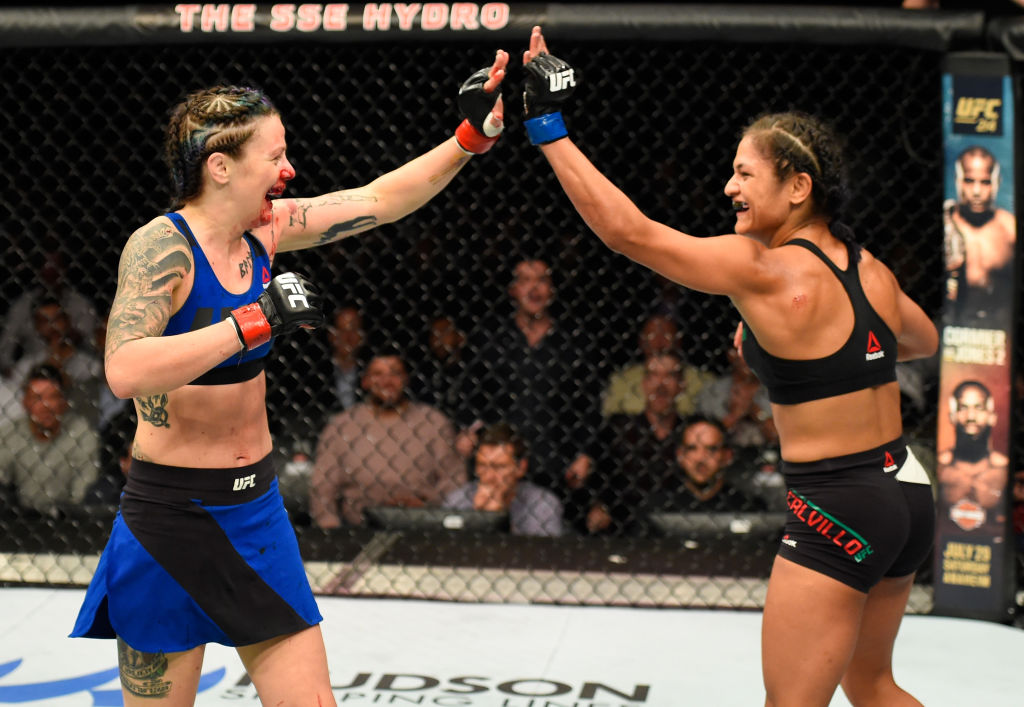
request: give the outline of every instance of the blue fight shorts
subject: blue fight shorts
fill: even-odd
[[[211,642],[231,646],[247,645],[314,626],[322,620],[307,579],[296,539],[279,492],[273,465],[269,456],[250,466],[226,469],[177,468],[133,460],[110,537],[85,596],[71,637],[122,638],[130,647],[143,652],[178,652]]]
[[[900,577],[914,573],[928,557],[932,547],[935,522],[935,508],[929,476],[901,439],[871,450],[813,462],[795,463],[783,461],[782,471],[787,484],[787,518],[779,552],[781,557],[826,575],[862,592],[867,592],[884,577]]]

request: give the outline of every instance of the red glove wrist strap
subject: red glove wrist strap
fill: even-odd
[[[479,132],[466,118],[455,130],[455,137],[460,147],[467,152],[477,154],[482,154],[488,151],[501,136],[487,137]]]
[[[236,309],[231,312],[232,316],[247,350],[251,350],[271,340],[271,327],[258,303],[252,303]]]

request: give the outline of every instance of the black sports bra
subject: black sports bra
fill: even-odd
[[[744,322],[742,348],[744,359],[767,389],[771,403],[793,404],[826,398],[888,383],[896,380],[897,341],[890,328],[871,306],[861,286],[857,264],[859,254],[856,246],[846,243],[850,263],[845,271],[841,270],[812,242],[802,239],[795,239],[785,244],[804,247],[824,262],[841,282],[853,306],[854,326],[849,338],[837,352],[823,358],[803,360],[783,359],[774,356],[762,349],[748,326]]]

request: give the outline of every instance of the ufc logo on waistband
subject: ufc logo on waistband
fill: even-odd
[[[309,305],[305,295],[305,291],[297,277],[294,273],[284,273],[278,277],[278,281],[284,290],[294,293],[288,296],[288,302],[290,307],[294,308],[299,304],[307,309]]]
[[[563,90],[568,87],[575,87],[576,83],[574,77],[574,69],[568,69],[549,76],[549,90],[552,92],[558,92]]]
[[[239,477],[234,480],[233,491],[240,491],[249,488],[255,488],[255,474],[254,474],[243,477]]]

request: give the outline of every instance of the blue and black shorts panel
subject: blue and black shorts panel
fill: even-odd
[[[872,450],[814,462],[799,463],[783,462],[783,471],[788,487],[786,524],[779,551],[780,556],[833,578],[865,593],[884,577],[906,576],[917,570],[927,558],[931,550],[934,528],[934,504],[929,478],[901,438]]]
[[[89,588],[72,636],[121,637],[134,649],[149,652],[180,651],[211,642],[232,646],[246,645],[304,629],[321,621],[300,556],[295,535],[282,501],[269,457],[253,465],[235,469],[171,468],[133,460],[112,533]]]

